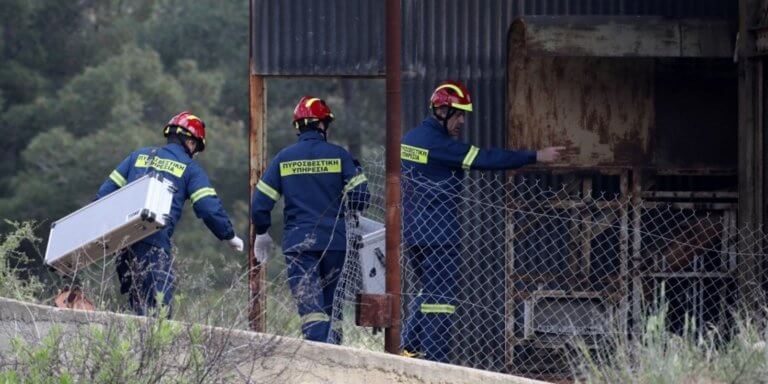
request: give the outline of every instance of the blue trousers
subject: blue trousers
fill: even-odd
[[[302,321],[302,333],[305,339],[315,341],[340,344],[342,339],[340,310],[337,318],[333,319],[333,305],[334,297],[341,273],[345,258],[346,251],[305,251],[301,252],[289,252],[285,253],[287,267],[288,279],[292,294],[297,303],[298,311]]]
[[[457,283],[460,264],[458,246],[411,246],[407,248],[406,257],[422,290],[410,301],[402,333],[402,348],[410,352],[423,353],[425,359],[448,363],[450,357],[453,326],[459,288]]]
[[[163,248],[140,242],[130,247],[117,257],[116,266],[121,288],[121,293],[129,295],[129,304],[134,313],[141,316],[147,315],[150,309],[156,309],[158,298],[162,297],[162,303],[168,308],[168,317],[171,317],[171,303],[173,298],[175,277],[172,268],[172,258],[169,251]]]

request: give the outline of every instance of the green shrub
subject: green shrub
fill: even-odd
[[[222,383],[234,381],[235,367],[243,363],[243,359],[256,359],[259,353],[243,354],[239,359],[225,354],[227,340],[221,341],[199,325],[186,325],[164,319],[168,312],[162,308],[156,316],[140,320],[113,320],[107,324],[94,323],[82,326],[78,329],[53,326],[39,342],[29,342],[17,337],[11,343],[10,353],[0,356],[0,384],[29,383],[38,384],[89,383],[103,384],[112,383],[140,384],[159,383],[176,383],[180,384],[217,382]],[[265,349],[263,345],[253,345],[254,350]]]
[[[28,222],[19,223],[17,222],[7,221],[5,222],[13,228],[9,233],[2,237],[2,242],[0,242],[0,297],[6,297],[19,300],[35,302],[43,290],[43,286],[35,276],[29,276],[23,279],[19,275],[21,270],[18,266],[30,261],[28,257],[23,253],[19,249],[25,240],[33,244],[38,244],[41,240],[34,235],[34,222]]]
[[[683,334],[677,334],[668,330],[666,322],[667,316],[666,305],[645,317],[643,331],[632,338],[623,332],[615,332],[599,350],[589,349],[584,342],[577,342],[577,353],[573,361],[573,372],[577,383],[636,383],[640,384],[715,383],[768,383],[768,349],[765,344],[768,337],[765,324],[755,321],[753,316],[736,316],[734,330],[726,335],[713,328],[701,330],[690,319],[686,320]]]

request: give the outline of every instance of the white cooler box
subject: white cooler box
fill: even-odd
[[[362,246],[359,250],[360,262],[362,277],[362,291],[365,293],[377,293],[381,294],[385,293],[385,229],[382,223],[361,216],[359,229],[362,236]]]
[[[149,174],[130,183],[110,194],[74,212],[52,224],[44,262],[66,275],[72,275],[79,269],[114,254],[162,229],[168,222],[175,187],[172,182],[157,174]]]

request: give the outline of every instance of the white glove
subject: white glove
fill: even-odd
[[[263,263],[267,261],[270,252],[274,244],[273,241],[268,233],[265,233],[260,235],[256,235],[253,246],[253,253],[255,258],[259,263]]]
[[[228,244],[233,250],[238,252],[242,252],[244,248],[244,244],[242,239],[235,235],[234,237],[228,240],[227,239]]]

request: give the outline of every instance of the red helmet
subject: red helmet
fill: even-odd
[[[170,133],[174,133],[193,137],[201,144],[199,149],[200,153],[204,150],[206,142],[205,141],[205,123],[198,117],[188,111],[184,111],[171,118],[165,127],[164,132],[164,136],[167,137]]]
[[[435,108],[445,106],[469,112],[473,110],[470,94],[466,87],[460,82],[448,80],[442,83],[435,89],[430,99],[430,107]]]
[[[335,118],[329,107],[327,105],[322,99],[310,96],[303,96],[300,100],[294,110],[293,120],[294,126],[298,129],[300,121],[304,125],[317,121],[326,121],[328,120],[333,121]]]

